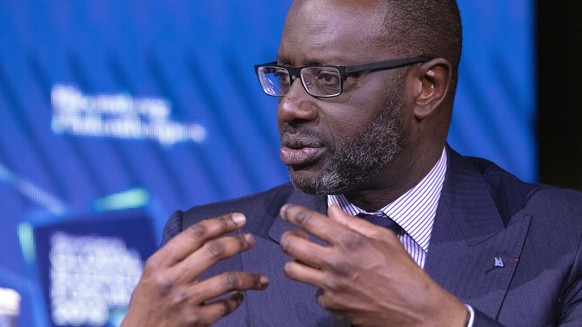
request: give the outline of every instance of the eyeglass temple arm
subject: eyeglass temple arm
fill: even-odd
[[[431,58],[418,56],[420,57],[416,57],[399,59],[377,62],[366,64],[347,66],[345,68],[345,73],[348,74],[366,71],[372,71],[376,70],[396,68],[423,62],[429,61]]]

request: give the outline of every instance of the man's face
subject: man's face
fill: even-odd
[[[320,99],[310,96],[299,81],[295,81],[287,95],[280,100],[278,111],[278,123],[282,144],[280,152],[281,159],[289,168],[291,179],[295,187],[309,193],[333,194],[357,191],[376,183],[375,178],[382,169],[390,169],[391,163],[400,150],[399,146],[404,124],[402,108],[404,98],[403,69],[360,74],[344,80],[343,93],[335,98]],[[379,45],[377,31],[381,30],[383,19],[381,12],[375,15],[363,10],[362,6],[327,4],[323,1],[296,1],[292,7],[286,22],[278,54],[278,63],[288,66],[327,65],[351,65],[390,59],[390,54]]]

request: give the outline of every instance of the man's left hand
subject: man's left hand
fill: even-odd
[[[328,211],[329,217],[303,207],[294,205],[286,205],[280,210],[283,218],[298,226],[300,230],[285,233],[280,240],[283,251],[295,259],[285,264],[285,273],[289,278],[318,287],[317,302],[326,309],[358,326],[465,326],[468,314],[466,307],[454,296],[443,289],[421,269],[403,247],[398,238],[392,231],[375,225],[356,217],[349,216],[336,206],[331,206]],[[327,243],[324,247],[307,239],[309,234],[314,236]]]

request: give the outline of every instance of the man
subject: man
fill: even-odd
[[[264,92],[279,97],[278,125],[281,136],[280,158],[289,168],[292,183],[256,195],[175,213],[166,226],[163,247],[148,260],[131,302],[124,326],[356,326],[495,326],[501,324],[511,326],[582,325],[582,196],[577,192],[523,183],[486,160],[462,157],[445,145],[453,104],[461,46],[461,25],[455,0],[295,0],[288,13],[276,62],[256,67]]]

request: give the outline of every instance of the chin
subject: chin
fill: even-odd
[[[342,180],[338,174],[334,172],[314,172],[299,170],[294,170],[289,167],[289,173],[292,185],[297,189],[305,193],[326,195],[335,194],[340,194],[348,188],[347,184],[342,182]]]

